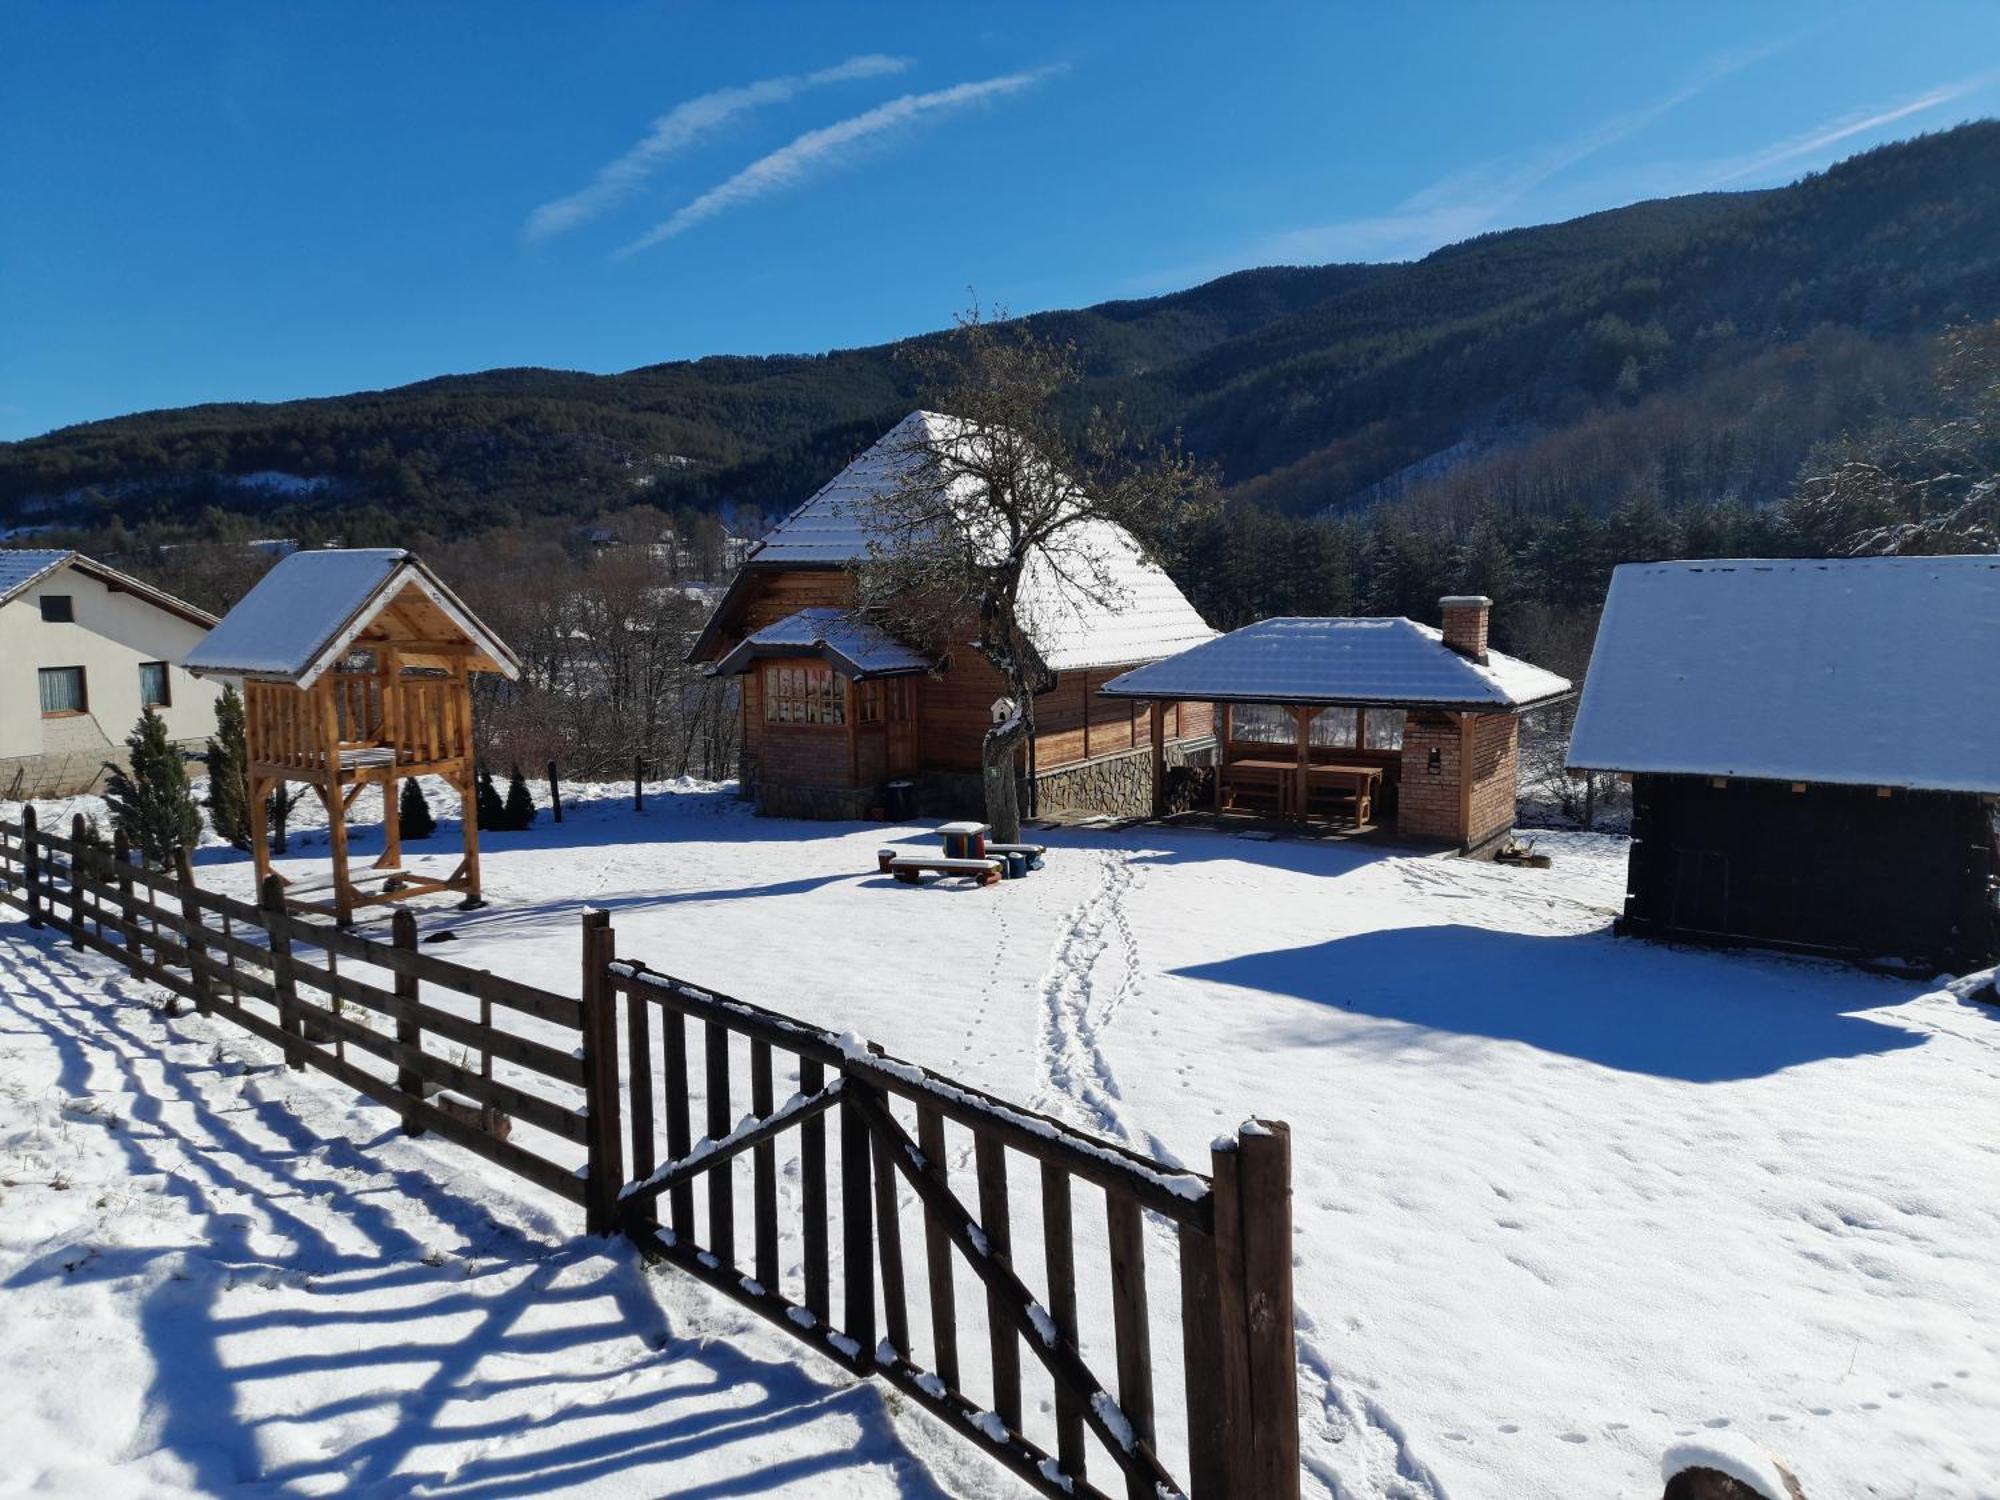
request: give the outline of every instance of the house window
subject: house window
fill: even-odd
[[[165,707],[170,705],[168,667],[165,662],[141,662],[138,669],[139,677],[140,699],[143,707]]]
[[[84,668],[79,667],[40,668],[39,681],[41,714],[45,717],[51,717],[85,713],[87,707]]]
[[[73,597],[69,595],[44,594],[39,597],[41,616],[45,622],[56,623],[66,623],[74,621]]]
[[[857,724],[868,725],[880,723],[882,716],[882,683],[875,681],[864,681],[856,685],[857,713]]]
[[[1401,750],[1406,713],[1401,709],[1371,708],[1366,715],[1365,724],[1366,748],[1374,750]]]
[[[843,680],[828,668],[803,666],[767,666],[764,673],[764,716],[768,723],[821,726],[838,726],[845,724],[845,697]]]

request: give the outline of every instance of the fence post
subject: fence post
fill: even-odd
[[[1246,1323],[1249,1387],[1249,1439],[1254,1468],[1248,1492],[1262,1500],[1296,1500],[1300,1493],[1300,1437],[1297,1406],[1290,1133],[1285,1122],[1252,1120],[1239,1129],[1237,1141],[1243,1305]]]
[[[123,934],[128,964],[136,970],[143,961],[143,956],[133,900],[133,880],[130,841],[125,829],[114,829],[113,851],[120,909],[120,924]]]
[[[642,812],[644,807],[643,790],[643,758],[635,755],[633,762],[633,803],[635,812]]]
[[[554,824],[562,824],[563,814],[557,764],[552,758],[547,764],[547,777]]]
[[[32,804],[25,804],[23,812],[23,862],[29,927],[39,929],[43,924],[40,878],[41,860],[38,842],[38,816]]]
[[[306,1065],[302,1021],[296,1010],[296,989],[282,878],[274,873],[266,877],[260,889],[259,906],[270,949],[274,991],[287,1064],[293,1070],[303,1071]]]
[[[70,832],[69,873],[70,938],[72,949],[80,951],[84,945],[84,912],[85,821],[81,813],[72,815]]]
[[[607,911],[587,908],[582,915],[582,1037],[587,1105],[586,1231],[592,1234],[613,1234],[619,1229],[619,1191],[623,1184],[615,994],[608,970],[615,957],[615,934]]]
[[[203,927],[201,909],[196,898],[196,884],[188,848],[182,847],[175,850],[175,875],[180,888],[179,899],[185,930],[183,934],[196,1009],[200,1015],[212,1014],[211,982],[206,961],[206,945],[202,942]]]
[[[396,1018],[396,1036],[399,1044],[413,1050],[420,1050],[422,1033],[416,1010],[420,995],[420,982],[416,976],[398,969],[393,976],[394,992],[403,1006]],[[399,906],[392,915],[392,941],[395,948],[413,953],[417,950],[417,927],[414,915],[407,907]],[[406,1063],[399,1063],[397,1088],[412,1099],[422,1097],[422,1075]],[[404,1109],[402,1130],[405,1135],[414,1136],[422,1133],[423,1127],[411,1109]]]

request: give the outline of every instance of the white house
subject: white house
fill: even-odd
[[[222,686],[190,676],[180,663],[216,622],[208,613],[74,551],[0,550],[0,799],[61,795],[85,789],[96,780],[105,761],[120,756],[124,740],[146,705],[158,709],[174,739],[195,750],[214,729],[214,708]]]

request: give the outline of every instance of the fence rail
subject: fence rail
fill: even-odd
[[[591,1233],[622,1233],[858,1375],[883,1379],[1046,1495],[1105,1499],[1292,1500],[1299,1487],[1288,1130],[1256,1121],[1214,1144],[1208,1176],[1186,1171],[840,1035],[620,958],[607,913],[584,913],[581,1000],[418,952],[414,915],[397,910],[388,945],[288,910],[275,876],[253,904],[199,888],[184,856],[172,876],[134,864],[122,838],[102,844],[76,818],[67,837],[38,828],[31,807],[18,825],[0,821],[0,902],[282,1049],[289,1067],[318,1069],[400,1114],[407,1133],[433,1132],[581,1206]],[[1178,1395],[1181,1422],[1161,1421]]]

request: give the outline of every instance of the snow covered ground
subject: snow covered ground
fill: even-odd
[[[1618,943],[1605,932],[1623,884],[1621,840],[1543,833],[1556,868],[1529,872],[1375,849],[1151,829],[1058,834],[1045,872],[988,890],[900,887],[873,873],[877,846],[935,844],[926,828],[759,821],[721,792],[654,789],[646,811],[575,788],[566,824],[486,837],[489,910],[426,912],[423,928],[455,931],[449,957],[575,993],[580,908],[609,908],[623,955],[818,1022],[1201,1168],[1210,1138],[1254,1112],[1292,1122],[1307,1488],[1334,1497],[1657,1496],[1660,1455],[1675,1442],[1726,1432],[1776,1452],[1815,1496],[2000,1494],[2000,1135],[2000,1011],[1941,990],[1813,963]],[[0,932],[0,1381],[28,1397],[0,1407],[0,1488],[100,1495],[214,1490],[732,1495],[1013,1495],[1019,1488],[886,1395],[794,1358],[795,1346],[677,1278],[576,1240],[576,1215],[447,1146],[403,1140],[390,1117],[316,1076],[289,1075],[226,1024],[162,1016],[155,991],[11,923]],[[206,850],[203,881],[247,891],[244,862]]]

